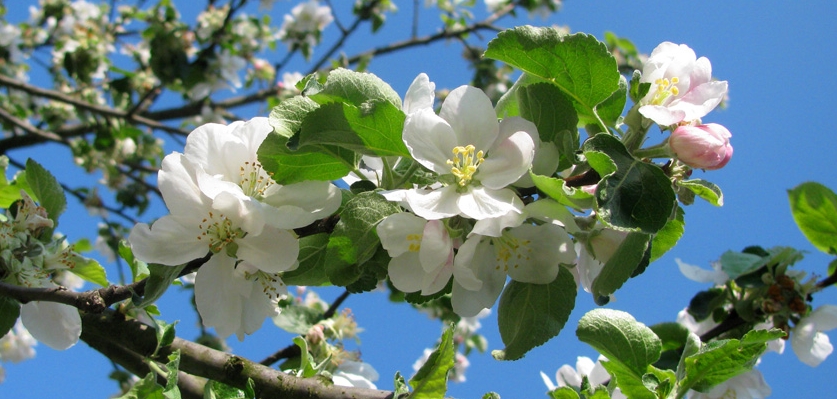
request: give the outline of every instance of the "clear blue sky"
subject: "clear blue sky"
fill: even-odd
[[[718,209],[701,202],[686,208],[686,234],[674,250],[649,267],[647,273],[627,283],[608,307],[627,311],[646,324],[673,320],[695,292],[707,287],[682,277],[673,258],[706,266],[728,249],[739,250],[748,245],[787,245],[810,251],[800,268],[824,276],[829,259],[810,246],[796,227],[789,213],[786,190],[804,181],[815,180],[837,190],[837,166],[832,117],[837,113],[833,95],[837,90],[833,69],[837,58],[837,26],[832,22],[837,10],[836,2],[691,2],[647,1],[640,4],[617,1],[568,1],[560,13],[545,21],[539,19],[529,22],[536,25],[568,25],[575,32],[586,32],[602,38],[605,30],[632,39],[640,50],[647,53],[663,40],[688,44],[698,55],[710,58],[716,78],[729,81],[730,95],[729,109],[712,112],[704,121],[724,124],[731,132],[735,154],[724,170],[694,175],[718,183],[725,193],[725,206]],[[390,304],[383,292],[352,296],[344,304],[352,309],[365,332],[361,333],[363,358],[380,372],[379,388],[391,390],[395,370],[410,376],[414,360],[437,339],[441,326],[404,305]],[[577,355],[595,356],[593,350],[576,340],[574,331],[578,318],[596,305],[583,292],[563,334],[516,362],[497,362],[488,355],[472,355],[466,384],[450,384],[449,396],[474,399],[491,390],[506,398],[538,398],[547,390],[537,373],[542,370],[551,376],[562,363],[574,364]],[[6,381],[0,385],[0,397],[102,398],[117,391],[114,383],[105,380],[111,363],[81,343],[62,353],[39,345],[36,359],[16,365],[6,365]],[[452,88],[468,82],[470,71],[456,63],[461,47],[453,42],[375,59],[370,68],[402,94],[417,73],[426,72],[439,88]],[[837,355],[815,369],[800,363],[789,348],[783,355],[767,354],[759,367],[777,398],[794,397],[829,388],[837,371]],[[289,343],[291,337],[268,324],[243,342],[229,341],[238,354],[258,360]],[[408,37],[412,2],[402,1],[400,10],[377,38],[371,39],[364,34],[350,41],[347,54],[366,48],[371,41],[398,40]],[[181,320],[177,330],[182,338],[194,338],[195,315],[180,310],[188,299],[174,288],[160,304],[165,320]],[[73,206],[61,221],[61,230],[73,240],[95,235],[95,222],[91,226],[84,210],[70,199]],[[12,153],[19,161],[29,155],[49,166],[70,161],[66,150],[41,151]],[[502,349],[494,317],[482,321],[490,349]],[[422,13],[422,34],[430,33],[438,24],[432,12]],[[817,296],[814,305],[837,302],[833,289]],[[62,179],[82,181],[77,172],[52,169]],[[289,2],[277,2],[271,15],[278,21]],[[184,9],[184,20],[194,21],[188,2],[174,1]],[[11,15],[26,15],[22,5],[7,3]],[[325,289],[323,296],[330,300],[341,291]],[[503,19],[506,27],[523,20]]]

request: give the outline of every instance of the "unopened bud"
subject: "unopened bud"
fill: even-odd
[[[693,168],[713,170],[722,168],[728,163],[733,153],[733,149],[729,141],[731,134],[726,128],[718,124],[707,124],[695,126],[680,126],[672,133],[669,139],[669,145],[672,151],[679,160]]]

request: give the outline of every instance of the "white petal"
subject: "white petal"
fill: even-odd
[[[453,252],[453,243],[443,223],[438,220],[428,221],[424,227],[421,242],[419,254],[423,270],[429,273],[437,270],[447,263]]]
[[[568,234],[559,226],[552,224],[547,224],[536,226],[527,224],[512,229],[507,234],[515,238],[519,245],[516,249],[517,254],[513,253],[508,263],[508,273],[511,278],[517,281],[526,283],[545,284],[552,282],[558,274],[561,263],[571,264],[575,261],[576,256],[572,241]]]
[[[460,210],[461,214],[477,220],[488,218],[494,218],[504,216],[510,212],[522,213],[518,197],[512,190],[508,189],[495,190],[484,187],[468,187],[468,191],[458,196],[457,206]]]
[[[244,123],[239,121],[228,126],[216,123],[210,123],[200,126],[191,132],[187,137],[184,153],[205,169],[211,174],[215,174],[222,173],[223,169],[218,167],[220,161],[224,155],[223,145],[234,138],[229,133],[229,127],[233,128],[237,125]]]
[[[485,239],[476,246],[472,260],[467,264],[460,259],[458,253],[454,260],[454,274],[455,278],[451,301],[455,312],[462,317],[470,317],[474,316],[484,309],[491,308],[496,301],[502,291],[506,281],[506,273],[497,263],[495,251],[489,239]],[[477,279],[482,283],[478,291],[465,289],[459,282],[461,278],[456,273],[464,269],[470,269]],[[480,237],[475,236],[467,241],[473,240]]]
[[[421,266],[418,253],[409,251],[392,258],[388,266],[388,275],[390,280],[397,289],[403,292],[415,292],[421,290],[423,280],[426,274]]]
[[[319,219],[327,217],[335,212],[341,204],[341,194],[339,189],[329,182],[321,181],[305,181],[268,190],[262,201],[278,209],[268,222],[278,228],[289,229],[304,227]]]
[[[414,159],[427,168],[439,174],[450,174],[451,168],[446,162],[453,157],[452,149],[458,145],[456,135],[448,122],[434,113],[432,109],[423,109],[408,115],[405,121],[402,136],[404,142]]]
[[[499,237],[506,228],[510,228],[520,226],[526,218],[527,216],[525,212],[520,213],[516,212],[510,212],[502,216],[494,218],[489,218],[477,220],[472,230],[468,235],[469,236],[478,234],[484,236]]]
[[[435,83],[429,81],[429,77],[424,73],[420,73],[414,80],[406,93],[403,104],[403,110],[406,114],[410,114],[422,109],[432,109],[433,107],[435,96]]]
[[[675,260],[682,274],[689,279],[694,281],[703,283],[712,282],[713,284],[720,285],[724,284],[729,280],[729,276],[722,270],[707,270],[694,265],[691,265],[681,261],[681,259],[677,258]]]
[[[499,124],[490,99],[482,90],[469,86],[460,86],[449,93],[442,105],[439,116],[448,122],[456,135],[456,145],[465,146],[469,144],[474,145],[477,150],[484,150],[489,148],[499,136]]]
[[[260,235],[248,235],[237,240],[239,246],[237,254],[238,259],[245,260],[261,270],[270,273],[275,273],[292,270],[298,265],[297,260],[299,252],[299,244],[297,238],[286,230],[280,230],[266,225]]]
[[[172,215],[168,215],[156,221],[151,227],[141,222],[133,227],[128,239],[135,257],[145,262],[169,265],[179,265],[204,256],[209,252],[209,242],[202,243],[198,238],[202,232],[197,228],[201,220],[185,220]]]
[[[582,376],[574,369],[569,365],[562,365],[558,370],[556,374],[557,383],[559,387],[567,386],[574,387],[580,387],[582,382]]]
[[[51,302],[32,301],[21,306],[21,321],[35,339],[56,350],[64,350],[71,347],[78,341],[81,331],[81,319],[77,309],[68,305]]]
[[[684,120],[690,121],[702,118],[715,108],[724,98],[727,92],[727,81],[715,81],[703,84],[693,89],[687,93],[675,103],[670,104],[669,109],[676,112],[680,111],[684,112]]]
[[[430,191],[428,190],[408,190],[406,193],[406,200],[413,212],[417,215],[428,220],[435,220],[455,216],[460,214],[460,208],[458,202],[460,198],[460,194],[456,191],[456,186],[447,186],[440,189]]]
[[[540,371],[540,375],[544,383],[547,387],[548,391],[552,391],[556,389],[557,388],[555,385],[547,375],[542,371]]]
[[[500,189],[512,184],[522,176],[527,173],[531,166],[534,156],[534,143],[528,133],[523,130],[516,130],[508,138],[494,143],[488,152],[484,162],[480,165],[475,176],[484,186],[494,189]],[[535,129],[534,124],[519,117],[505,119],[499,127],[504,130],[509,129]]]
[[[476,291],[482,289],[483,282],[479,279],[475,270],[471,265],[475,263],[474,258],[476,254],[477,248],[483,239],[481,236],[472,236],[467,239],[459,248],[454,259],[454,277],[457,283],[467,290]]]
[[[381,241],[383,247],[391,257],[396,257],[401,255],[410,250],[411,245],[416,244],[409,239],[410,236],[416,237],[420,237],[423,233],[427,221],[412,214],[406,212],[402,212],[387,216],[376,227],[376,231]]]
[[[820,306],[809,314],[807,317],[815,323],[818,331],[829,331],[837,328],[837,305],[826,304]]]
[[[686,112],[682,110],[673,110],[664,106],[656,105],[644,105],[639,108],[639,113],[661,126],[669,126],[683,121],[686,116]]]
[[[178,153],[171,153],[164,158],[161,169],[158,173],[158,185],[167,207],[172,214],[187,216],[192,215],[198,215],[210,207],[210,199],[201,193],[197,185],[197,167],[183,155]]]

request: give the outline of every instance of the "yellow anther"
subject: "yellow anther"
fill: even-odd
[[[447,164],[451,166],[451,172],[457,179],[458,186],[465,187],[470,183],[479,166],[484,160],[485,153],[481,150],[476,152],[476,147],[470,144],[466,146],[460,146],[454,147],[452,151],[453,155],[453,159],[447,160]]]
[[[408,250],[412,252],[418,252],[420,249],[420,243],[422,238],[422,234],[408,234],[406,238],[409,243]]]
[[[658,78],[654,83],[656,86],[654,95],[651,101],[651,105],[661,105],[664,101],[670,97],[679,95],[679,88],[675,86],[680,82],[679,77],[672,77],[671,79],[665,78]]]

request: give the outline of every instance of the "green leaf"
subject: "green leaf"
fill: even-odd
[[[563,179],[537,175],[529,173],[536,187],[543,192],[549,197],[556,200],[563,205],[579,210],[592,207],[594,204],[594,196],[578,188],[572,187],[568,187]]]
[[[578,394],[572,387],[564,386],[549,392],[548,395],[553,399],[580,399]]]
[[[648,367],[659,358],[661,351],[661,341],[650,328],[638,322],[628,313],[616,310],[600,308],[591,311],[584,315],[579,322],[576,334],[579,340],[590,345],[600,353],[604,355],[612,362],[619,363],[632,373],[639,376],[644,375]]]
[[[126,240],[120,240],[118,247],[118,252],[121,258],[126,261],[130,268],[132,273],[132,281],[138,281],[148,276],[150,272],[146,263],[135,258],[129,245]]]
[[[146,376],[134,384],[130,389],[130,390],[123,395],[114,399],[168,399],[163,394],[163,387],[156,383],[156,374],[153,372],[149,372]]]
[[[287,285],[312,286],[319,286],[329,282],[328,277],[326,274],[324,264],[329,236],[326,232],[300,238],[299,242],[300,250],[298,258],[299,266],[292,271],[286,272],[282,275],[283,282]]]
[[[89,281],[106,288],[109,284],[104,267],[96,260],[78,256],[82,260],[75,262],[75,267],[69,270],[69,271],[87,281]]]
[[[248,378],[247,387],[243,390],[212,380],[208,381],[204,390],[204,399],[255,399],[254,384],[252,378]]]
[[[645,370],[638,372],[632,369],[627,365],[614,360],[601,361],[601,363],[610,375],[614,377],[617,385],[624,395],[632,399],[656,399],[657,397],[652,389],[649,389],[644,378],[645,374]]]
[[[356,167],[360,157],[355,153],[347,149],[333,146],[315,146],[311,145],[295,150],[289,149],[289,139],[275,132],[267,136],[257,152],[259,161],[265,169],[277,183],[285,185],[308,180],[336,180],[345,176]]]
[[[300,374],[297,376],[304,378],[311,377],[317,374],[317,370],[315,366],[313,357],[309,351],[307,341],[301,336],[293,337],[293,341],[300,349],[301,353],[299,370]]]
[[[622,115],[627,101],[627,97],[628,85],[625,77],[620,75],[617,89],[612,94],[612,95],[600,103],[595,108],[595,110],[607,126],[615,126]]]
[[[688,189],[701,198],[713,205],[718,207],[723,206],[724,201],[721,189],[713,183],[700,179],[694,179],[690,180],[682,180],[675,183],[680,186]]]
[[[500,335],[506,347],[502,350],[496,350],[491,353],[497,360],[516,360],[521,358],[530,350],[545,343],[562,330],[575,304],[576,292],[576,284],[572,275],[566,268],[561,267],[555,280],[548,284],[535,284],[513,281],[507,285],[500,298],[498,309],[498,320]]]
[[[432,352],[427,360],[409,381],[410,386],[414,389],[410,397],[412,399],[434,399],[443,398],[446,391],[448,373],[454,365],[454,359],[455,349],[453,341],[454,325],[450,325],[445,330],[440,340],[439,346]]]
[[[654,234],[651,246],[651,251],[649,263],[652,263],[661,257],[676,245],[676,244],[683,235],[685,231],[684,211],[679,205],[675,205],[675,216],[667,222],[661,230]]]
[[[185,268],[187,264],[172,266],[153,264],[148,265],[150,274],[146,283],[144,293],[142,300],[134,303],[138,307],[144,307],[153,303],[160,298],[178,277],[181,271]]]
[[[274,324],[284,330],[294,334],[306,335],[313,326],[322,318],[323,314],[319,311],[305,306],[292,305],[281,309],[280,314],[273,318]]]
[[[788,191],[791,209],[795,221],[800,229],[809,241],[819,250],[832,255],[837,255],[837,194],[823,185],[815,182],[806,182]]]
[[[726,303],[726,294],[723,288],[712,288],[708,290],[699,292],[690,300],[690,303],[687,309],[690,314],[694,317],[696,321],[702,321],[711,316],[715,309]]]
[[[527,73],[548,81],[555,85],[573,101],[582,125],[593,123],[601,125],[602,121],[595,110],[599,104],[608,100],[615,91],[620,90],[620,75],[617,68],[617,63],[604,44],[598,41],[595,37],[581,33],[570,35],[563,35],[558,29],[523,26],[501,32],[496,38],[489,42],[485,57],[499,60],[516,67]],[[602,106],[610,111],[611,104],[606,104]]]
[[[785,336],[783,331],[776,329],[770,330],[757,330],[748,332],[740,341],[735,339],[716,341],[703,345],[698,353],[687,357],[684,362],[685,376],[681,381],[682,389],[692,389],[702,392],[707,392],[717,385],[733,377],[748,371],[753,367],[758,359],[767,349],[767,342]]]
[[[63,189],[55,177],[38,163],[31,159],[27,159],[26,168],[26,179],[41,206],[47,211],[48,216],[54,223],[53,230],[58,224],[58,218],[63,213],[66,208],[66,200]],[[51,236],[51,232],[46,236]]]
[[[689,330],[681,324],[674,322],[666,322],[653,325],[650,328],[661,341],[663,351],[681,348],[685,343],[689,333]]]
[[[622,286],[629,278],[631,278],[639,267],[647,265],[647,260],[646,255],[651,236],[643,233],[634,232],[628,234],[622,243],[605,264],[599,274],[593,282],[591,287],[594,298],[609,296]]]
[[[325,269],[330,281],[335,285],[346,286],[356,281],[361,275],[360,265],[370,259],[376,252],[380,242],[375,229],[378,223],[387,216],[401,211],[400,207],[375,192],[365,192],[355,196],[346,203],[341,213],[341,217],[330,237],[327,249],[325,264]]]
[[[8,158],[5,156],[0,156],[0,208],[7,209],[16,201],[22,198],[21,195],[21,189],[28,193],[32,197],[37,197],[27,182],[25,173],[18,173],[10,184],[6,178],[6,170],[8,166]]]
[[[20,309],[21,305],[17,300],[3,296],[0,296],[0,337],[5,336],[14,326],[20,315]]]
[[[171,345],[175,337],[175,325],[177,324],[177,320],[173,323],[168,323],[162,320],[154,319],[156,327],[155,332],[156,332],[157,344],[154,352],[155,356],[161,348]]]
[[[394,377],[394,388],[393,393],[395,398],[399,398],[403,395],[407,395],[409,392],[409,387],[406,382],[404,378],[397,370]]]
[[[362,154],[376,156],[398,156],[409,157],[410,154],[402,139],[403,126],[405,115],[400,109],[388,102],[381,101],[364,104],[362,108],[343,103],[331,103],[323,105],[308,114],[302,124],[299,139],[299,146],[303,147],[311,145],[332,145],[348,149]]]
[[[167,378],[166,377],[167,382],[163,394],[166,399],[180,399],[181,395],[177,384],[180,359],[180,350],[178,349],[168,356],[168,363],[166,364]]]
[[[482,396],[482,399],[501,399],[500,395],[498,393],[494,392],[488,392]]]
[[[402,107],[400,96],[385,82],[373,74],[353,71],[341,67],[330,72],[325,83],[317,93],[309,95],[310,98],[320,104],[337,101],[351,104],[360,108],[364,103],[371,102],[385,101],[390,103],[398,109]]]
[[[721,256],[720,260],[723,271],[728,274],[730,279],[734,279],[740,276],[751,272],[766,264],[766,258],[747,253],[729,251],[725,251]]]
[[[640,231],[652,234],[663,228],[672,214],[676,198],[669,179],[659,166],[635,159],[618,139],[608,134],[600,133],[584,142],[582,147],[590,165],[603,177],[596,188],[597,212],[600,220],[618,229]],[[606,162],[601,156],[609,157],[610,163]]]
[[[575,154],[579,147],[578,116],[571,101],[554,85],[547,83],[537,83],[517,89],[517,95],[520,112],[520,116],[536,125],[540,138],[544,142],[552,142],[557,145],[561,160],[558,170],[563,170],[571,165]]]

